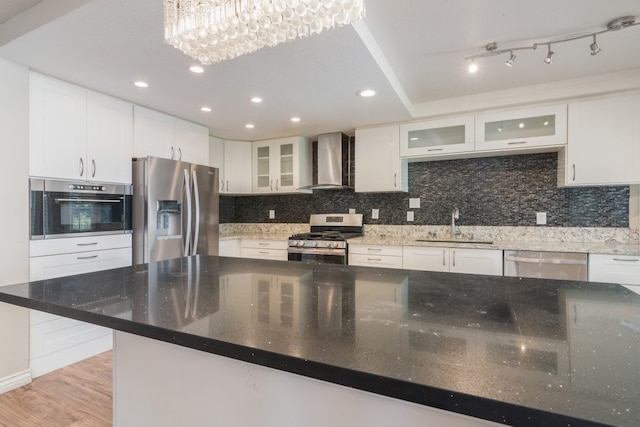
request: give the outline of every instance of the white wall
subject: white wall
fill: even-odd
[[[0,286],[27,281],[28,277],[29,201],[28,192],[28,102],[29,76],[27,68],[0,59],[0,181],[3,187],[0,228]],[[6,304],[0,303],[0,393],[19,386],[30,381],[29,364],[29,310]]]

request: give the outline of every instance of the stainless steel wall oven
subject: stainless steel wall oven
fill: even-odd
[[[38,178],[30,178],[30,236],[32,240],[38,239],[132,233],[132,228],[132,185],[51,180]]]

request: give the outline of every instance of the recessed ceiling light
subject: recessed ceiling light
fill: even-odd
[[[251,123],[247,124],[246,123],[245,128],[251,129],[255,128],[255,125],[253,124],[249,124]]]
[[[136,87],[143,88],[147,88],[149,84],[143,81],[137,81],[133,83]]]
[[[254,103],[259,103],[263,102],[263,99],[260,97],[255,96],[255,97],[250,98],[250,101]]]
[[[300,117],[293,117],[289,120],[291,120],[291,122],[300,122],[301,118],[300,120]]]
[[[204,68],[200,66],[196,65],[194,65],[189,67],[189,70],[194,73],[199,74],[204,72]]]
[[[468,69],[469,73],[476,73],[478,71],[478,67],[476,63],[475,65],[475,62],[473,62],[469,65]]]
[[[365,89],[361,90],[356,93],[358,96],[365,97],[371,97],[375,95],[376,95],[376,91],[372,89]]]
[[[525,127],[525,124],[522,122],[518,124],[518,127],[521,129]]]
[[[201,111],[206,112],[210,112],[213,110],[209,107],[203,106],[205,107],[201,107]]]

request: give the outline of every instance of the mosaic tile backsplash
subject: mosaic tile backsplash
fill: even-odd
[[[352,190],[317,190],[312,194],[290,195],[220,196],[220,223],[308,223],[310,213],[348,212],[351,207],[363,215],[366,224],[390,225],[394,224],[435,225],[450,225],[452,208],[458,207],[460,212],[459,226],[536,226],[536,212],[547,212],[547,226],[556,227],[628,227],[629,209],[629,186],[557,188],[557,153],[535,154],[414,163],[409,164],[409,193],[356,193]],[[409,198],[419,198],[422,206],[417,209],[409,209]],[[414,210],[414,222],[406,222],[407,210]],[[379,209],[379,220],[371,219],[371,209]],[[268,210],[275,210],[275,220],[268,219]]]

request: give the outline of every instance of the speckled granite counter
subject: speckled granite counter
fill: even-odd
[[[193,257],[63,278],[0,287],[0,301],[49,312],[194,349],[448,411],[512,425],[593,425],[640,426],[640,296],[616,285],[454,274],[215,257]]]

